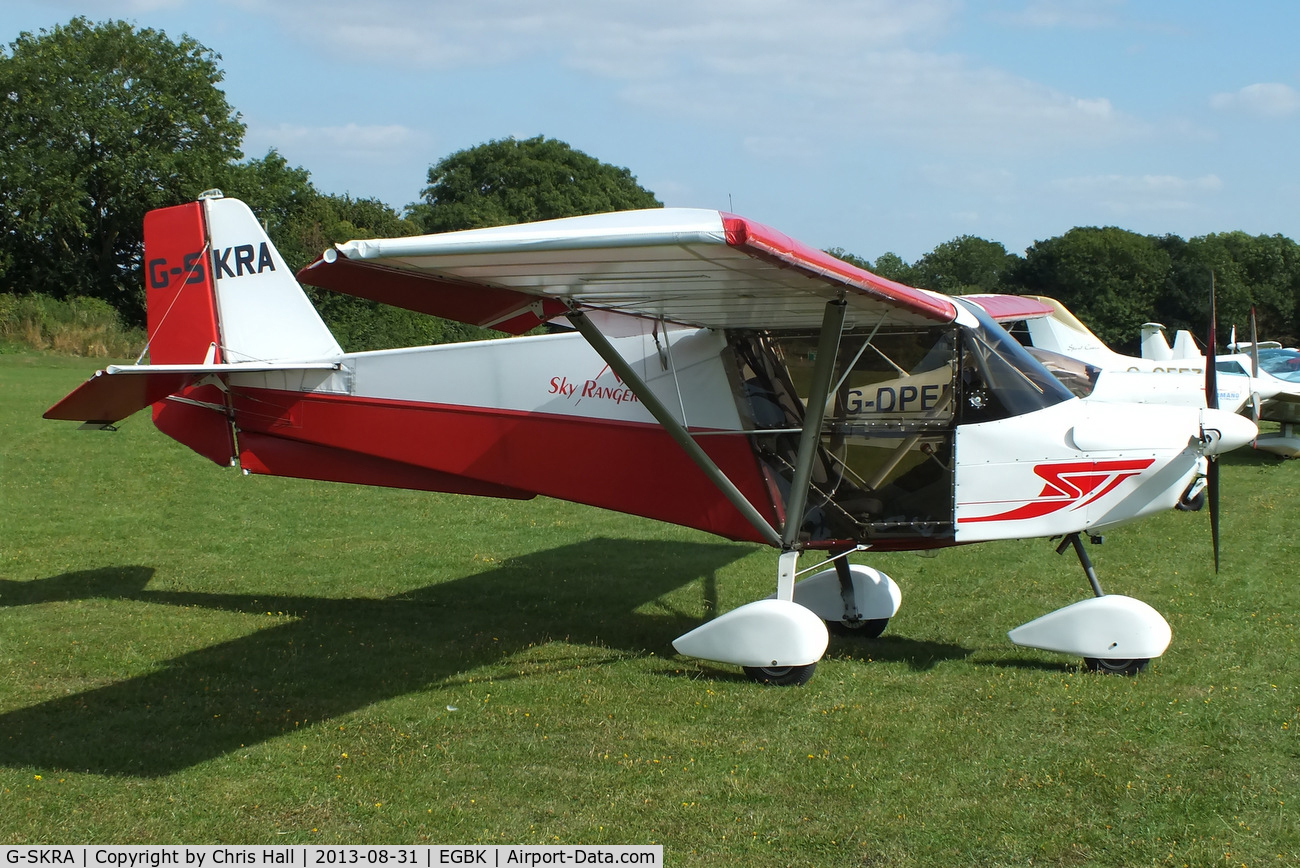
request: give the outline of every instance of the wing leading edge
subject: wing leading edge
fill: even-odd
[[[887,312],[895,322],[950,322],[958,315],[948,298],[884,279],[750,220],[722,212],[697,209],[654,209],[592,215],[535,223],[404,238],[352,241],[332,248],[298,275],[303,282],[340,292],[518,334],[568,310],[569,304],[709,328],[815,328],[821,324],[826,301],[843,294],[848,304],[849,327],[858,316],[873,321]]]

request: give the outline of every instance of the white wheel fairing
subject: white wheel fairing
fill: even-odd
[[[1054,611],[1010,631],[1007,638],[1018,645],[1091,658],[1125,660],[1159,657],[1171,642],[1171,629],[1160,613],[1144,602],[1122,595],[1106,595],[1087,599]]]
[[[823,620],[807,608],[796,603],[774,599],[765,599],[741,606],[702,625],[675,640],[672,645],[681,655],[750,667],[772,667],[805,666],[821,659],[829,642],[829,636]]]
[[[853,575],[854,597],[860,620],[891,619],[900,608],[902,596],[900,587],[887,574],[866,565],[852,564],[850,568]],[[828,568],[794,584],[794,601],[812,611],[825,621],[844,621],[844,604],[838,577],[834,568]]]

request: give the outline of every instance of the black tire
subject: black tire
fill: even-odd
[[[836,635],[851,636],[863,639],[874,639],[879,637],[885,630],[889,622],[890,618],[880,618],[876,619],[865,619],[853,621],[826,621],[828,630]]]
[[[743,667],[746,676],[754,682],[782,686],[798,686],[806,684],[812,676],[817,664],[813,663],[800,666],[772,667]]]
[[[1091,672],[1100,672],[1106,674],[1116,674],[1128,676],[1134,676],[1144,670],[1150,662],[1150,658],[1118,659],[1092,658],[1084,658],[1085,667]]]

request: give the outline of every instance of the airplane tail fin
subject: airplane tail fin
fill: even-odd
[[[341,356],[342,351],[247,204],[212,192],[194,203],[149,212],[145,220],[145,248],[150,362],[168,364],[314,361]]]
[[[341,357],[342,351],[249,207],[214,190],[193,203],[148,212],[145,219],[145,268],[149,365],[108,367],[45,413],[46,418],[80,420],[104,428],[151,404],[155,425],[163,432],[220,465],[232,464],[237,454],[226,387],[221,375],[269,368],[318,368]]]
[[[1173,352],[1168,343],[1164,333],[1164,325],[1157,323],[1144,323],[1141,332],[1141,356],[1145,359],[1157,361],[1167,361],[1173,359]]]
[[[1204,354],[1198,347],[1191,333],[1186,330],[1178,330],[1176,333],[1172,353],[1174,359],[1182,360],[1202,358]]]

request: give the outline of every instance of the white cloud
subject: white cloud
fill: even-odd
[[[346,57],[413,70],[509,67],[513,74],[527,75],[529,63],[563,66],[611,85],[619,98],[634,109],[671,120],[690,118],[733,132],[738,140],[765,143],[762,150],[778,155],[805,152],[809,138],[826,137],[860,146],[879,137],[929,149],[995,152],[1110,144],[1146,134],[1145,126],[1116,109],[1105,95],[1065,93],[933,46],[961,24],[960,0],[829,0],[814,4],[782,0],[750,0],[741,10],[732,4],[669,0],[637,5],[585,0],[539,6],[529,0],[483,0],[473,3],[428,3],[411,0],[370,0],[362,16],[350,0],[288,1],[249,7],[250,14],[281,17],[286,31]]]
[[[1119,10],[1124,0],[1031,0],[1020,11],[996,15],[999,19],[1021,26],[1046,29],[1054,28],[1093,29],[1115,27],[1119,22]]]
[[[1142,175],[1103,174],[1059,179],[1049,184],[1052,191],[1096,204],[1116,214],[1125,215],[1154,212],[1182,212],[1199,210],[1205,207],[1205,197],[1224,190],[1224,183],[1217,175],[1211,174],[1190,178],[1168,175],[1146,174]]]
[[[1226,111],[1238,111],[1259,117],[1276,118],[1291,116],[1300,111],[1300,93],[1287,85],[1279,83],[1257,83],[1245,87],[1233,93],[1220,93],[1211,97],[1210,104],[1214,109]]]
[[[178,9],[185,5],[186,0],[125,0],[83,0],[76,4],[78,12],[96,20],[102,15],[109,15],[117,17],[141,15],[161,10]]]
[[[318,152],[327,151],[339,156],[373,156],[385,153],[406,152],[423,147],[426,142],[426,136],[402,125],[388,125],[368,126],[353,123],[342,126],[311,126],[288,124],[262,126],[250,123],[245,140],[245,150],[254,155],[269,149]]]

